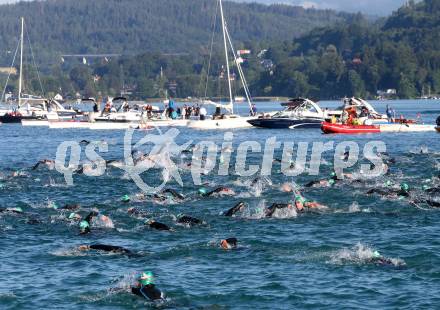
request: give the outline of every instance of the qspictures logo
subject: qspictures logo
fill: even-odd
[[[344,171],[355,166],[362,157],[369,162],[360,164],[360,172],[364,178],[373,178],[378,177],[386,173],[386,167],[381,156],[386,152],[386,144],[382,141],[371,141],[365,144],[362,149],[355,141],[344,141],[337,144],[333,141],[323,142],[279,142],[276,137],[270,137],[262,143],[255,141],[243,141],[234,149],[234,133],[225,131],[222,144],[217,144],[212,141],[201,141],[195,144],[190,139],[180,146],[176,141],[180,134],[178,129],[172,128],[164,133],[157,127],[154,135],[151,130],[137,142],[134,142],[134,129],[128,129],[124,135],[123,159],[118,167],[126,172],[130,179],[145,193],[156,193],[160,191],[172,180],[183,186],[182,175],[177,162],[183,154],[191,153],[190,172],[194,185],[202,185],[202,177],[213,173],[221,176],[236,175],[246,177],[251,177],[256,175],[269,176],[273,173],[274,162],[278,160],[281,165],[281,173],[287,177],[294,177],[303,174],[319,176],[324,154],[328,152],[334,152],[333,161],[334,172],[339,179],[344,179]],[[109,153],[108,144],[102,141],[93,141],[87,144],[84,151],[86,160],[81,163],[82,148],[79,142],[73,141],[65,141],[58,146],[56,156],[55,167],[58,172],[64,175],[64,179],[69,186],[74,186],[74,173],[80,169],[85,176],[96,177],[104,175],[107,169],[107,163],[102,156]],[[161,170],[162,181],[159,185],[150,185],[146,180],[151,169]],[[253,161],[249,161],[250,154],[261,154],[261,161],[258,165]],[[150,151],[135,158],[134,154],[144,147],[149,147]],[[281,151],[282,155],[281,159],[275,159],[275,151]]]

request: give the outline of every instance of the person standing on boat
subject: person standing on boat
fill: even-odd
[[[394,121],[395,116],[395,112],[388,104],[387,107],[386,112],[387,118],[389,123],[393,123]]]
[[[257,108],[254,102],[251,107],[250,114],[251,116],[255,116],[257,113]]]
[[[200,109],[200,120],[204,120],[206,119],[207,111],[205,107],[203,105]]]

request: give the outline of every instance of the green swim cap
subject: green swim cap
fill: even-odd
[[[372,257],[375,258],[380,258],[381,256],[381,255],[377,250],[373,252]]]
[[[130,202],[130,197],[128,195],[124,195],[121,199],[122,202]]]
[[[83,230],[84,230],[90,227],[90,224],[86,221],[81,221],[79,225],[80,229]]]
[[[423,185],[422,189],[426,191],[427,190],[430,188],[428,185]]]
[[[296,195],[295,198],[295,202],[299,202],[303,204],[307,202],[307,200],[303,197],[300,195]]]
[[[73,212],[71,213],[70,214],[68,218],[70,219],[74,219],[76,215],[77,214]]]
[[[329,181],[328,179],[328,182],[330,185],[334,185],[336,183],[334,179],[330,179]]]
[[[207,192],[206,188],[203,187],[199,189],[198,192],[200,195],[205,195]]]
[[[14,212],[21,213],[23,213],[23,209],[20,207],[16,207],[9,209]]]
[[[401,186],[401,190],[406,192],[409,191],[410,188],[408,184],[406,183],[402,183]]]
[[[147,285],[154,284],[154,278],[153,273],[149,271],[146,271],[139,275],[139,282],[143,285]]]
[[[331,177],[335,177],[336,176],[336,172],[332,172],[330,175]]]

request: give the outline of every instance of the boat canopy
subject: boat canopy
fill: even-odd
[[[364,100],[360,98],[353,97],[351,98],[345,98],[344,101],[344,106],[341,108],[344,110],[348,108],[354,107],[357,108],[363,108],[363,107],[367,108],[371,115],[372,114],[381,115],[381,114],[377,112],[371,104]]]
[[[322,113],[322,110],[318,104],[311,100],[306,98],[293,98],[295,99],[290,99],[288,102],[280,104],[284,107],[288,107],[288,110],[292,110],[310,108],[314,108],[318,113]]]

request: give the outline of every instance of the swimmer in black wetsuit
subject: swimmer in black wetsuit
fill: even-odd
[[[222,249],[229,250],[237,248],[237,244],[238,242],[237,238],[234,237],[226,239],[222,240],[221,239],[220,245]]]
[[[47,168],[51,170],[53,170],[55,166],[55,161],[53,160],[47,159],[43,159],[45,160],[41,160],[36,164],[32,167],[32,170],[34,170],[38,169],[40,165],[46,165]]]
[[[79,226],[80,230],[80,234],[86,234],[90,233],[90,224],[93,218],[94,217],[98,216],[98,213],[94,211],[93,211],[89,213],[84,220],[80,222]]]
[[[235,195],[235,193],[233,190],[226,187],[221,186],[209,192],[204,188],[199,189],[199,194],[203,197],[208,197],[212,196],[216,194],[223,195]]]
[[[131,254],[133,253],[129,250],[122,247],[109,245],[99,244],[93,244],[91,245],[82,245],[78,247],[78,250],[83,251],[88,251],[92,250],[108,252],[122,254]]]
[[[375,188],[368,191],[367,194],[371,195],[372,194],[377,194],[384,197],[391,198],[395,197],[400,198],[400,197],[405,198],[411,197],[410,196],[410,188],[408,184],[406,183],[402,183],[400,189],[401,190],[391,189],[377,189]]]
[[[128,214],[139,217],[147,217],[149,215],[147,211],[141,210],[137,208],[133,207],[132,207],[127,210],[127,212]]]
[[[21,207],[16,207],[12,208],[0,208],[0,213],[7,213],[18,214],[22,214],[24,213]]]
[[[244,202],[240,202],[233,207],[224,213],[224,216],[231,217],[235,215],[239,212],[243,212],[246,206]]]
[[[171,189],[166,189],[162,191],[162,194],[170,194],[173,198],[181,200],[183,200],[186,198],[181,194],[176,191],[177,190]]]
[[[140,275],[139,276],[137,280],[138,282],[131,289],[133,294],[143,297],[143,298],[151,300],[151,301],[162,300],[164,299],[164,295],[155,285],[155,283],[154,278],[152,273],[148,271],[144,272]]]
[[[170,231],[171,229],[170,227],[165,224],[159,222],[153,221],[155,220],[151,220],[147,222],[146,225],[148,225],[150,228],[162,231]]]
[[[183,215],[178,218],[177,223],[182,224],[183,224],[191,226],[200,225],[204,224],[204,222],[202,220],[192,217],[184,215]]]
[[[383,256],[377,251],[374,251],[372,256],[369,261],[373,264],[383,266],[393,266],[400,267],[405,266],[405,263],[400,262],[394,262],[390,259]]]
[[[56,209],[58,210],[63,210],[76,211],[80,209],[81,208],[79,204],[68,204],[62,207]]]

